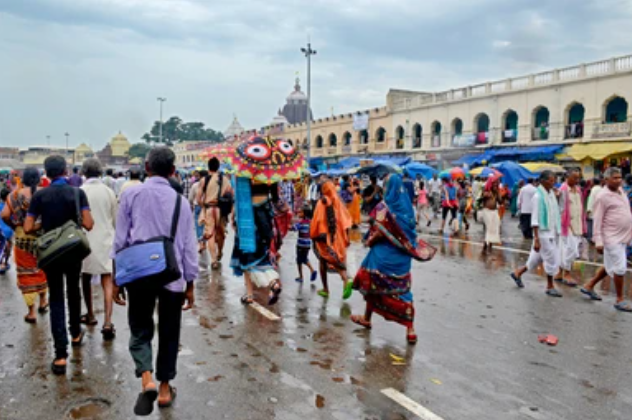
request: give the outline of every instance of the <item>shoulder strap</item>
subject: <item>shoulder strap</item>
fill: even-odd
[[[77,214],[77,221],[80,227],[82,226],[82,219],[80,207],[80,195],[79,188],[72,187],[74,190],[75,205]]]
[[[180,194],[177,194],[177,199],[175,209],[173,216],[171,229],[170,238],[173,242],[175,239],[180,212],[181,206],[181,202],[182,198]]]
[[[223,173],[220,172],[218,175],[219,177],[218,185],[219,184],[217,201],[219,202],[219,201],[222,196],[222,189],[223,177]]]

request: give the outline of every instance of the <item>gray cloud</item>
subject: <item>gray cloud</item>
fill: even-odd
[[[0,89],[0,145],[44,143],[47,133],[61,145],[64,131],[70,131],[73,145],[85,141],[99,148],[120,129],[136,142],[158,116],[157,96],[166,96],[165,115],[178,115],[187,120],[199,120],[216,129],[225,129],[235,112],[245,126],[256,127],[268,123],[291,90],[296,70],[305,78],[305,61],[298,50],[309,34],[318,50],[313,69],[313,108],[316,116],[348,111],[382,105],[389,87],[435,91],[628,53],[632,50],[631,3],[624,0],[511,0],[364,0],[268,1],[246,0],[220,1],[188,0],[0,0],[0,54],[3,58]]]

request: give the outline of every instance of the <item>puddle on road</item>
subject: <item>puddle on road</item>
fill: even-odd
[[[104,399],[89,399],[75,406],[69,410],[66,416],[67,419],[96,419],[108,412],[111,405],[111,403]]]

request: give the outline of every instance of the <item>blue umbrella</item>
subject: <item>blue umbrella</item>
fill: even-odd
[[[426,179],[430,179],[435,174],[439,172],[430,166],[422,163],[417,162],[413,162],[404,166],[404,170],[413,178],[415,178],[419,175]]]

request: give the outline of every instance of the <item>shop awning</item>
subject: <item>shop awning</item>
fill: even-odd
[[[576,161],[581,161],[587,158],[595,160],[603,160],[609,156],[632,151],[632,144],[628,142],[624,143],[602,143],[580,144],[576,144],[566,150],[566,154]]]

